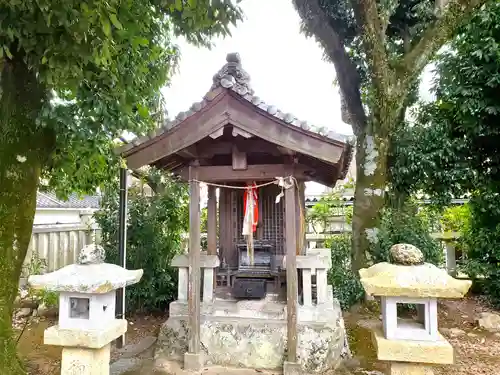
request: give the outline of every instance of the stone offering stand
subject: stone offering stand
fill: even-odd
[[[97,245],[89,245],[81,250],[77,264],[72,264],[49,274],[29,276],[28,282],[33,289],[43,289],[59,293],[59,324],[46,329],[44,335],[44,344],[62,346],[61,374],[102,375],[109,374],[110,352],[110,343],[127,331],[127,320],[115,318],[115,306],[116,290],[139,282],[144,270],[127,270],[117,265],[104,263],[104,249]]]
[[[435,266],[424,262],[424,257],[420,250],[409,244],[396,244],[391,249],[391,255],[395,264],[385,262],[376,264],[369,268],[360,270],[361,282],[367,294],[381,298],[382,322],[382,329],[377,328],[372,331],[372,335],[378,359],[390,362],[390,375],[430,375],[434,373],[432,369],[432,364],[454,364],[454,351],[449,342],[438,332],[437,305],[437,298],[462,298],[468,291],[472,282],[468,280],[458,280],[448,275],[446,271]],[[402,319],[398,316],[397,305],[411,305],[417,305],[417,320]]]

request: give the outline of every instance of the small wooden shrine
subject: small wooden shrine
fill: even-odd
[[[210,285],[216,285],[215,296],[222,300],[262,299],[271,291],[278,292],[286,284],[286,344],[287,365],[293,367],[297,362],[297,316],[299,289],[298,284],[302,277],[297,261],[309,264],[303,257],[317,257],[308,254],[305,245],[304,217],[305,213],[304,184],[308,180],[331,186],[345,177],[352,157],[353,145],[348,139],[324,128],[317,128],[262,101],[251,88],[249,75],[242,67],[239,54],[227,54],[226,64],[213,78],[213,85],[203,99],[153,133],[135,140],[120,150],[129,168],[135,169],[147,165],[169,171],[190,184],[190,236],[188,257],[176,260],[175,266],[180,267],[179,304],[187,306],[187,353],[184,357],[185,366],[191,368],[201,367],[200,323],[217,315]],[[200,186],[202,182],[208,185],[207,254],[200,252]],[[205,270],[204,285],[201,289],[201,268]],[[326,272],[323,285],[317,287],[326,293]],[[318,275],[321,267],[303,266],[310,271],[318,268]],[[225,287],[229,295],[216,294]],[[185,277],[189,280],[188,286],[182,284]],[[213,305],[208,313],[209,304]],[[301,297],[305,301],[311,298]]]

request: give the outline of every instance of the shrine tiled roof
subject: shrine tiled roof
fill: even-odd
[[[229,53],[226,58],[226,63],[213,77],[213,83],[209,91],[201,101],[194,103],[188,111],[181,112],[172,120],[168,120],[159,128],[147,135],[138,137],[134,139],[128,144],[121,146],[118,150],[119,153],[125,152],[171,129],[180,124],[188,118],[203,109],[216,95],[216,91],[221,88],[232,90],[253,105],[282,121],[323,137],[327,140],[338,141],[344,143],[348,146],[348,151],[344,160],[344,164],[348,166],[352,158],[354,138],[340,134],[323,126],[315,126],[306,121],[299,119],[290,113],[284,112],[279,109],[274,105],[265,103],[260,97],[256,96],[250,84],[250,75],[243,69],[240,57],[238,53]],[[344,168],[346,174],[348,168]]]
[[[81,197],[76,194],[70,194],[67,200],[62,200],[58,198],[55,193],[51,192],[37,192],[36,207],[39,208],[58,208],[81,209],[85,209],[89,208],[94,209],[98,209],[100,206],[100,196],[90,196],[86,195]]]

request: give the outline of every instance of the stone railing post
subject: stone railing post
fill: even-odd
[[[213,283],[214,277],[214,269],[219,267],[220,262],[217,255],[207,255],[206,252],[202,252],[200,256],[200,268],[203,273],[203,302],[209,302],[213,301],[214,293],[214,287]],[[173,258],[171,265],[179,268],[178,291],[178,301],[187,301],[188,291],[189,267],[187,254],[181,254]]]
[[[306,256],[314,256],[318,257],[317,266],[315,267],[316,275],[317,297],[317,304],[322,304],[328,302],[327,290],[328,292],[327,271],[332,267],[331,258],[331,250],[327,248],[315,248],[306,250]],[[315,269],[312,269],[313,274]]]
[[[326,303],[328,299],[327,272],[331,267],[331,260],[330,249],[315,248],[307,250],[305,255],[296,255],[297,268],[301,270],[302,274],[302,284],[303,306],[313,306],[312,293],[312,275],[316,274],[317,302],[318,305]],[[286,256],[283,260],[283,266],[286,262]]]
[[[311,282],[312,274],[311,269],[302,269],[302,275],[303,289],[302,287],[303,295],[303,305],[306,306],[312,306],[312,280]]]

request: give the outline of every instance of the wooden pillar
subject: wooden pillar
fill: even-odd
[[[219,211],[218,215],[219,229],[219,253],[221,265],[223,261],[227,262],[226,249],[226,243],[225,239],[226,235],[226,231],[225,228],[227,224],[225,206],[226,208],[226,200],[225,189],[220,188],[219,193]]]
[[[297,186],[293,182],[293,186],[285,190],[285,226],[286,248],[286,267],[287,301],[287,331],[288,335],[287,354],[289,363],[296,363],[297,357],[297,309],[298,285],[296,255],[297,250],[296,215],[296,209],[297,205],[296,192]]]
[[[216,187],[212,185],[208,185],[208,192],[207,215],[207,251],[208,255],[217,255],[217,204]],[[213,288],[217,287],[216,286],[216,279],[214,270],[212,268],[211,273],[205,269],[204,277],[205,277],[211,274],[213,281]],[[205,291],[204,294],[205,297]]]
[[[200,249],[200,189],[199,182],[195,180],[197,176],[196,166],[189,166],[189,187],[190,191],[189,214],[189,272],[188,295],[188,350],[190,354],[200,354]]]
[[[299,255],[305,255],[306,245],[306,233],[307,231],[305,225],[306,214],[305,199],[305,181],[298,181],[298,190],[296,187],[296,194],[297,198],[296,205],[296,219],[297,245],[301,247],[298,248]]]
[[[217,208],[216,187],[209,184],[208,189],[208,193],[207,216],[207,251],[209,255],[217,255]]]

